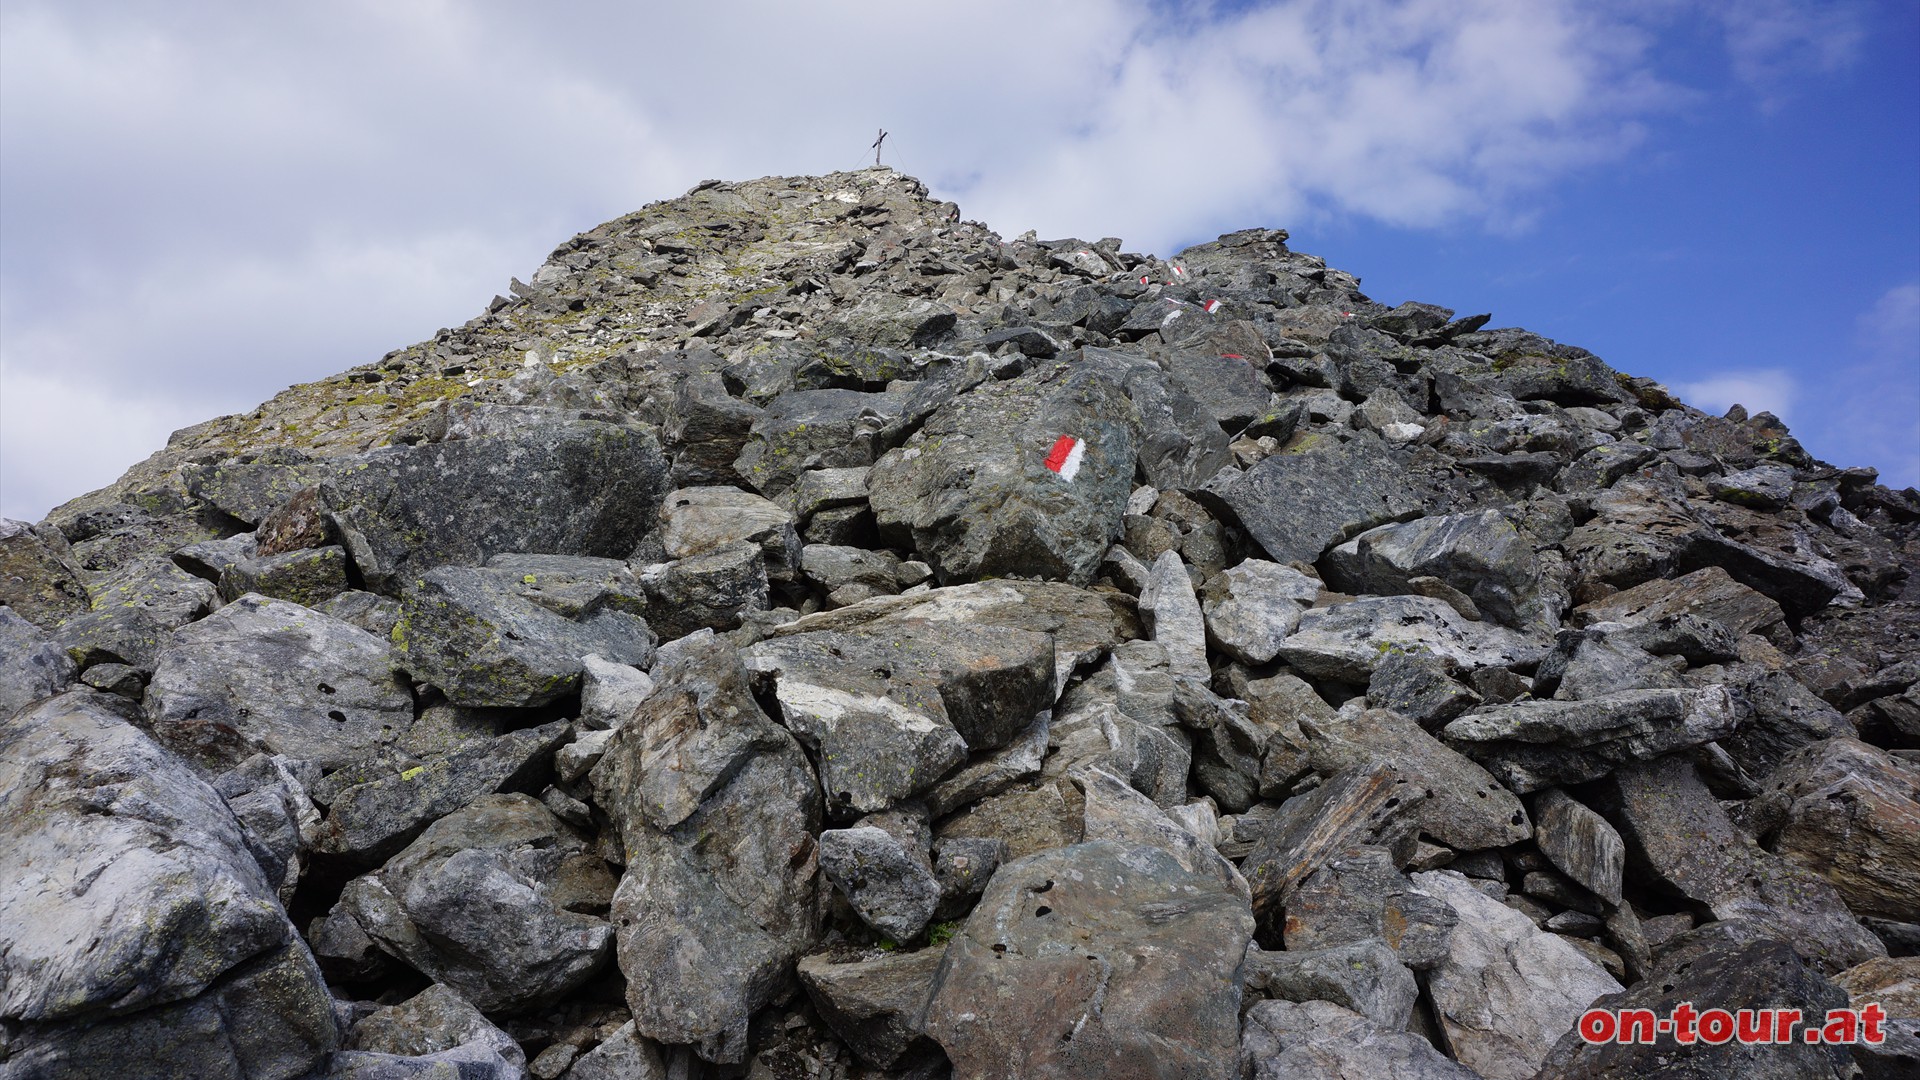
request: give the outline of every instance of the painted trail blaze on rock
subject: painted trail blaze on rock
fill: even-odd
[[[1072,480],[1078,472],[1084,456],[1084,442],[1072,436],[1062,435],[1055,441],[1045,460],[1046,467],[1066,480]]]

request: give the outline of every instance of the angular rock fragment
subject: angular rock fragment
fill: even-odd
[[[1558,1039],[1572,1031],[1583,1012],[1600,996],[1621,991],[1620,984],[1562,938],[1539,930],[1527,917],[1476,889],[1463,874],[1441,869],[1413,875],[1416,886],[1451,905],[1461,919],[1453,930],[1447,956],[1429,973],[1427,987],[1448,1047],[1455,1059],[1491,1080],[1525,1080],[1534,1076]]]
[[[1414,887],[1395,867],[1390,851],[1380,847],[1356,846],[1335,853],[1304,878],[1286,900],[1281,933],[1287,950],[1311,952],[1329,950],[1378,940],[1384,942],[1407,967],[1421,971],[1431,969],[1448,954],[1448,941],[1459,916],[1444,902]]]
[[[1627,844],[1631,859],[1646,867],[1654,881],[1711,911],[1717,919],[1747,919],[1784,940],[1822,971],[1836,971],[1884,954],[1886,948],[1852,916],[1833,887],[1815,874],[1762,849],[1734,826],[1685,757],[1675,755],[1619,769],[1609,781],[1610,815]]]
[[[1420,993],[1412,973],[1382,939],[1370,939],[1322,950],[1263,952],[1251,947],[1247,959],[1246,981],[1249,988],[1262,990],[1270,997],[1294,1002],[1325,1001],[1356,1011],[1387,1031],[1404,1030]]]
[[[793,515],[783,507],[763,497],[731,487],[680,488],[668,494],[662,508],[662,543],[669,559],[683,559],[746,543],[759,547],[767,565],[769,580],[790,581],[799,567],[801,552]]]
[[[1202,596],[1208,640],[1233,658],[1255,666],[1273,661],[1286,637],[1298,626],[1301,616],[1320,592],[1320,583],[1297,570],[1264,560],[1248,559],[1207,580]]]
[[[1167,550],[1154,561],[1148,583],[1140,598],[1140,611],[1150,625],[1153,640],[1165,649],[1171,674],[1205,681],[1211,674],[1207,661],[1206,627],[1201,607],[1183,561],[1177,553]]]
[[[1320,787],[1285,804],[1281,817],[1243,862],[1242,869],[1252,888],[1254,911],[1267,926],[1280,924],[1284,906],[1300,882],[1345,848],[1374,841],[1392,828],[1394,819],[1408,814],[1423,797],[1417,786],[1388,765],[1375,761],[1336,774]]]
[[[398,772],[344,788],[331,798],[326,823],[316,839],[315,849],[363,865],[382,861],[413,841],[431,823],[485,795],[515,791],[531,793],[544,785],[555,750],[569,737],[566,723],[557,720],[546,725],[505,734]]]
[[[158,660],[148,692],[147,710],[157,737],[168,746],[219,771],[237,764],[257,752],[282,754],[334,768],[402,735],[413,722],[413,696],[394,673],[395,659],[387,643],[362,630],[299,605],[250,594],[174,634]]]
[[[1877,748],[1849,737],[1814,743],[1787,757],[1769,778],[1748,814],[1760,827],[1761,839],[1776,854],[1829,880],[1856,915],[1920,923],[1920,769]]]
[[[921,1021],[945,950],[934,948],[839,963],[824,955],[807,956],[799,962],[797,975],[828,1026],[862,1059],[881,1068],[891,1068],[910,1054],[924,1054],[935,1048],[922,1032]]]
[[[1760,631],[1785,619],[1781,606],[1768,597],[1734,580],[1722,567],[1710,566],[1673,579],[1653,580],[1580,607],[1575,614],[1585,625],[1597,622],[1647,622],[1677,615],[1693,615],[1720,623],[1736,635]]]
[[[1369,705],[1394,711],[1430,729],[1441,725],[1480,703],[1480,696],[1452,678],[1445,663],[1437,657],[1425,653],[1390,650],[1374,667],[1366,687]]]
[[[1141,447],[1139,414],[1120,388],[1097,372],[1051,363],[1010,382],[988,384],[961,396],[931,417],[906,445],[883,456],[869,474],[869,499],[883,534],[924,557],[943,584],[991,576],[1035,577],[1083,584],[1091,580],[1119,525]]]
[[[1439,741],[1407,718],[1389,710],[1370,710],[1329,720],[1303,720],[1300,725],[1308,737],[1313,767],[1327,775],[1378,760],[1400,769],[1419,784],[1424,797],[1413,815],[1423,833],[1459,851],[1499,848],[1524,841],[1534,834],[1522,803],[1483,768]]]
[[[1535,802],[1535,838],[1542,853],[1563,873],[1580,885],[1611,904],[1620,905],[1626,857],[1624,844],[1616,830],[1602,816],[1568,796],[1558,788],[1543,791]]]
[[[1698,745],[1734,733],[1744,718],[1745,703],[1720,685],[1696,690],[1675,689],[1626,691],[1580,702],[1528,701],[1484,708],[1447,724],[1444,737],[1483,764],[1515,792],[1526,794],[1549,786],[1593,780],[1622,765]]]
[[[884,829],[862,824],[851,828],[828,830],[820,834],[820,869],[847,899],[857,915],[874,930],[895,941],[910,941],[918,938],[931,919],[942,895],[925,847],[915,851]]]
[[[605,911],[614,881],[583,839],[528,795],[487,795],[433,824],[380,871],[349,883],[339,904],[382,949],[484,1010],[517,1010],[551,1002],[584,984],[611,959],[615,929],[604,919],[580,909]]]
[[[705,629],[727,631],[739,627],[747,614],[768,608],[770,583],[767,561],[760,547],[743,541],[732,546],[665,563],[649,565],[640,571],[639,583],[647,598],[647,624],[665,642]]]
[[[8,607],[0,606],[0,719],[63,691],[73,683],[78,670],[74,661],[37,626],[16,614]]]
[[[1240,968],[1253,923],[1244,899],[1211,875],[1190,871],[1161,847],[1098,841],[1038,854],[1003,867],[946,951],[928,1008],[925,1028],[964,1075],[1016,1075],[1036,1078],[1118,1074],[1146,1061],[1172,1074],[1224,1076],[1238,1071]]]
[[[1362,433],[1343,443],[1328,435],[1316,434],[1259,463],[1243,474],[1220,473],[1206,489],[1263,548],[1273,562],[1317,562],[1327,548],[1362,530],[1417,513],[1420,504],[1404,471],[1377,436]]]
[[[1849,1047],[1806,1043],[1804,1027],[1824,1024],[1829,1009],[1845,1007],[1846,994],[1805,964],[1786,943],[1738,922],[1712,924],[1679,940],[1666,950],[1648,976],[1629,989],[1596,1000],[1592,1007],[1618,1011],[1621,1020],[1645,1025],[1631,1038],[1588,1043],[1572,1030],[1559,1038],[1538,1076],[1555,1080],[1598,1080],[1603,1077],[1630,1076],[1672,1080],[1710,1078],[1769,1080],[1839,1080],[1853,1072]],[[1711,1009],[1776,1016],[1771,1010],[1799,1010],[1802,1024],[1775,1043],[1770,1022],[1762,1034],[1766,1041],[1731,1039],[1713,1042],[1696,1037],[1686,1043],[1670,1034],[1657,1034],[1649,1025],[1671,1015],[1681,1002],[1691,1003],[1697,1016]]]
[[[1376,594],[1413,593],[1415,578],[1434,577],[1467,595],[1485,618],[1519,630],[1551,629],[1558,624],[1558,613],[1541,591],[1541,569],[1530,544],[1498,510],[1426,518],[1374,528],[1330,550],[1322,561],[1330,585],[1348,592]]]
[[[396,592],[427,568],[446,564],[474,566],[501,552],[527,552],[623,558],[654,525],[666,483],[667,465],[653,435],[647,429],[553,414],[552,409],[509,409],[494,433],[374,450],[322,485],[321,499],[363,579],[379,591]]]
[[[1272,1001],[1258,1002],[1248,1011],[1242,1054],[1251,1064],[1251,1080],[1291,1080],[1296,1077],[1363,1078],[1382,1080],[1470,1080],[1481,1075],[1445,1057],[1420,1035],[1398,1031],[1331,1002],[1315,1000],[1306,1002]]]
[[[168,632],[206,615],[219,603],[215,585],[185,572],[168,560],[152,555],[133,559],[94,582],[92,608],[67,618],[56,630],[57,639],[83,668],[102,662],[123,663],[149,672],[166,643]]]
[[[510,1068],[525,1068],[525,1052],[511,1037],[487,1020],[483,1014],[451,988],[438,983],[399,1004],[383,1007],[355,1023],[345,1041],[345,1049],[406,1057],[421,1057],[476,1044],[491,1050]]]
[[[90,605],[86,572],[76,563],[65,536],[58,529],[0,517],[0,605],[11,606],[17,616],[44,629],[51,629],[67,617],[87,610]]]
[[[456,705],[526,707],[548,703],[578,689],[583,655],[598,654],[613,661],[645,667],[652,655],[652,638],[644,620],[620,610],[600,610],[576,622],[519,596],[504,572],[447,566],[428,571],[404,595],[402,616],[393,632],[397,665],[437,687]]]
[[[133,725],[131,709],[120,699],[77,689],[0,722],[0,1015],[8,1027],[8,1071],[23,1076],[115,1075],[136,1061],[144,1075],[254,1075],[293,1078],[317,1066],[338,1040],[330,999],[317,968],[284,914],[242,831],[218,794]]]
[[[1297,629],[1281,644],[1278,655],[1293,667],[1316,678],[1331,678],[1364,685],[1382,658],[1393,650],[1427,653],[1466,671],[1489,667],[1531,666],[1545,654],[1548,646],[1502,627],[1465,620],[1445,602],[1418,596],[1368,597],[1304,613]]]

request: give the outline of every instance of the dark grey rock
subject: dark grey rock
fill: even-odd
[[[1427,990],[1452,1057],[1491,1080],[1526,1080],[1534,1075],[1558,1039],[1574,1030],[1577,1020],[1597,998],[1623,989],[1619,983],[1562,937],[1538,929],[1530,919],[1474,887],[1466,877],[1447,869],[1413,875],[1416,886],[1452,906],[1461,919],[1454,927],[1446,957],[1428,973]]]
[[[1291,444],[1284,452],[1268,457],[1243,474],[1220,473],[1206,488],[1275,562],[1317,562],[1326,549],[1367,528],[1418,514],[1419,501],[1405,472],[1378,437],[1364,433],[1344,442],[1319,432]]]
[[[1748,810],[1749,821],[1760,826],[1762,841],[1776,854],[1823,877],[1834,886],[1854,914],[1905,922],[1920,922],[1920,766],[1853,738],[1835,738],[1812,744],[1789,755],[1767,779],[1763,790]]]
[[[752,544],[762,552],[770,581],[791,581],[800,566],[800,545],[792,512],[766,498],[731,487],[680,488],[668,494],[662,510],[662,543],[669,559],[681,559],[711,553],[743,543]]]
[[[1308,675],[1365,685],[1381,660],[1393,650],[1428,654],[1464,671],[1534,665],[1547,653],[1547,644],[1499,626],[1467,620],[1445,602],[1422,596],[1368,597],[1305,612],[1297,629],[1282,642],[1278,655],[1296,669]]]
[[[6,606],[0,606],[0,720],[63,691],[74,683],[77,668],[72,658],[41,629]]]
[[[1139,413],[1120,387],[1099,372],[1062,361],[1048,364],[1014,380],[982,386],[935,413],[905,445],[877,461],[869,476],[869,499],[884,537],[921,554],[944,584],[988,576],[1040,577],[1083,584],[1091,580],[1108,545],[1117,534],[1142,443]],[[1082,455],[1074,475],[1049,470],[1044,463],[1061,438],[1077,439]]]
[[[1376,843],[1408,828],[1395,822],[1405,818],[1425,798],[1417,783],[1377,760],[1332,776],[1318,788],[1290,800],[1241,866],[1253,890],[1253,906],[1271,940],[1278,937],[1284,909],[1300,882],[1348,847]]]
[[[1444,737],[1483,764],[1514,791],[1524,794],[1550,786],[1594,780],[1620,766],[1699,745],[1735,732],[1744,718],[1745,702],[1718,684],[1701,689],[1661,689],[1626,691],[1584,701],[1527,701],[1482,708],[1446,725]]]
[[[837,887],[859,918],[882,935],[894,941],[911,941],[919,937],[933,916],[942,894],[925,847],[909,847],[901,838],[873,825],[862,823],[850,828],[828,830],[820,834],[819,862],[822,873]]]
[[[654,435],[648,429],[557,415],[550,409],[507,409],[494,433],[372,451],[323,485],[321,498],[362,579],[379,591],[396,594],[424,570],[443,564],[475,566],[504,551],[624,558],[655,525],[668,470]]]
[[[1736,923],[1718,923],[1701,929],[1669,947],[1648,976],[1630,989],[1596,1000],[1593,1007],[1614,1010],[1647,1010],[1666,1018],[1680,1002],[1692,1002],[1697,1010],[1799,1009],[1806,1027],[1823,1023],[1829,1009],[1846,1007],[1846,993],[1805,965],[1788,944]],[[1733,1039],[1716,1044],[1697,1039],[1683,1044],[1671,1035],[1652,1035],[1643,1042],[1619,1041],[1588,1043],[1575,1031],[1561,1036],[1538,1074],[1544,1080],[1596,1080],[1603,1077],[1629,1076],[1676,1080],[1790,1080],[1846,1077],[1852,1074],[1852,1055],[1846,1046],[1806,1044],[1803,1027],[1782,1043],[1745,1045]]]
[[[763,417],[763,409],[730,395],[720,374],[708,372],[689,376],[675,388],[670,414],[661,434],[673,456],[672,480],[675,486],[727,483],[737,478],[732,465],[747,444],[753,425]]]
[[[509,572],[447,566],[428,571],[404,594],[402,615],[393,632],[396,664],[445,693],[449,701],[459,705],[524,707],[548,703],[579,688],[582,656],[593,653],[618,662],[645,667],[652,654],[652,639],[644,620],[623,611],[602,609],[579,621],[569,620],[523,597],[516,590]]]
[[[1384,941],[1376,938],[1325,949],[1264,952],[1252,947],[1248,952],[1245,977],[1248,988],[1263,990],[1269,997],[1295,1002],[1326,1001],[1357,1012],[1387,1031],[1404,1030],[1419,996],[1419,987],[1412,973]]]
[[[935,948],[838,963],[828,955],[805,956],[798,964],[799,979],[827,1025],[862,1059],[885,1070],[911,1054],[925,1053],[934,1047],[921,1031],[921,1019],[945,950]]]
[[[339,903],[381,948],[484,1010],[517,1010],[549,1003],[579,987],[603,968],[613,952],[614,930],[606,920],[578,909],[606,910],[614,880],[581,837],[527,794],[486,795],[434,823],[380,871],[349,883]]]
[[[394,673],[395,661],[387,643],[362,630],[294,603],[248,594],[175,634],[158,658],[146,701],[155,736],[168,746],[219,772],[261,751],[317,762],[322,768],[335,768],[403,734],[413,721],[413,697]]]
[[[18,617],[48,631],[67,618],[89,609],[88,573],[77,564],[65,535],[53,527],[0,518],[0,605],[11,606]]]
[[[1353,846],[1334,854],[1304,878],[1286,900],[1283,927],[1284,944],[1289,951],[1317,952],[1382,940],[1407,967],[1422,971],[1431,969],[1447,955],[1450,936],[1459,916],[1443,901],[1415,888],[1395,867],[1391,853],[1380,846]]]
[[[384,640],[389,640],[393,628],[400,616],[401,609],[397,600],[360,590],[349,590],[312,606],[314,610],[367,631]]]
[[[1322,561],[1322,570],[1333,587],[1352,593],[1391,594],[1413,592],[1412,579],[1433,576],[1470,597],[1484,617],[1519,630],[1539,630],[1557,627],[1559,613],[1541,591],[1541,567],[1530,544],[1498,510],[1426,518],[1372,529],[1330,550]]]
[[[523,1069],[527,1061],[521,1046],[451,988],[437,984],[398,1004],[381,1008],[355,1023],[346,1037],[344,1049],[408,1057],[421,1057],[476,1044],[491,1050],[510,1066]]]
[[[887,432],[909,406],[909,395],[904,392],[874,393],[843,389],[787,391],[767,403],[764,414],[753,422],[750,438],[734,463],[734,470],[764,496],[779,497],[809,470],[869,466],[888,449]]]
[[[230,601],[250,592],[313,607],[349,590],[345,549],[335,546],[301,549],[265,557],[240,561],[227,568],[218,578],[221,595]]]
[[[163,557],[148,555],[136,557],[92,583],[92,608],[67,618],[55,631],[55,637],[83,668],[99,662],[123,663],[150,672],[160,652],[166,647],[169,632],[210,613],[220,602],[215,584],[188,573]]]
[[[539,727],[508,733],[400,771],[346,787],[331,798],[326,824],[317,840],[316,849],[363,865],[381,862],[413,841],[433,822],[486,795],[516,791],[532,793],[543,787],[556,749],[570,736],[566,723],[555,721]]]
[[[665,642],[705,629],[724,631],[739,628],[749,613],[768,609],[770,584],[767,563],[760,547],[743,541],[732,546],[665,563],[649,565],[640,572],[639,581],[646,595],[649,627]]]
[[[1301,726],[1308,738],[1314,769],[1329,775],[1377,760],[1399,768],[1421,785],[1424,798],[1414,813],[1423,833],[1456,850],[1469,851],[1504,847],[1530,839],[1534,833],[1522,803],[1487,771],[1425,732],[1412,720],[1390,710],[1370,710],[1351,714],[1344,712],[1332,720],[1302,719]]]
[[[1168,1072],[1224,1077],[1238,1071],[1240,968],[1253,923],[1244,898],[1209,874],[1190,871],[1164,848],[1099,841],[1039,854],[1003,867],[946,952],[926,1015],[925,1027],[962,1074],[1049,1077],[1120,1074],[1148,1061]]]
[[[1446,664],[1436,657],[1425,653],[1391,650],[1374,667],[1367,685],[1367,697],[1369,705],[1395,711],[1425,727],[1438,727],[1480,702],[1479,696],[1451,677]]]
[[[1621,904],[1626,854],[1625,846],[1616,830],[1598,813],[1571,798],[1558,788],[1543,791],[1535,802],[1535,838],[1542,853],[1561,871],[1575,882],[1613,905]]]
[[[1630,865],[1644,866],[1652,880],[1711,911],[1718,920],[1746,919],[1787,941],[1821,971],[1838,971],[1884,954],[1886,948],[1853,917],[1834,888],[1817,875],[1765,850],[1734,826],[1685,757],[1675,755],[1629,766],[1616,772],[1608,783],[1608,814],[1629,846]]]
[[[1318,581],[1292,568],[1258,559],[1248,559],[1207,579],[1202,595],[1208,640],[1228,655],[1247,664],[1266,664],[1274,659],[1286,637],[1297,628],[1302,614],[1314,600],[1322,587]]]

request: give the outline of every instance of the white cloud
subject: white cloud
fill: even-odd
[[[1723,413],[1738,403],[1751,415],[1768,411],[1791,426],[1800,392],[1795,376],[1782,368],[1760,369],[1725,371],[1711,374],[1696,380],[1675,383],[1670,388],[1684,401],[1705,412]]]
[[[1535,197],[1571,172],[1616,158],[1638,141],[1645,117],[1683,98],[1652,73],[1640,3],[1595,6],[1567,0],[1285,0],[1235,9],[1199,2],[977,0],[909,5],[878,1],[721,0],[701,5],[447,3],[442,0],[366,0],[330,5],[72,4],[11,0],[0,11],[0,338],[9,411],[103,402],[202,401],[193,418],[251,405],[290,382],[320,377],[467,318],[565,236],[706,179],[833,171],[863,164],[876,125],[892,130],[889,158],[1004,233],[1122,235],[1135,250],[1160,250],[1229,228],[1356,214],[1407,226],[1525,227]],[[95,472],[63,471],[86,456],[87,424],[34,427],[39,466],[55,478],[27,480],[20,450],[0,461],[0,488],[17,512],[38,512],[16,493],[46,488],[68,496],[100,482]]]
[[[1866,40],[1866,14],[1862,4],[1848,0],[1814,4],[1792,0],[1741,0],[1737,3],[1714,3],[1707,7],[1722,22],[1728,52],[1736,74],[1773,103],[1783,83],[1797,76],[1826,73],[1845,67],[1854,60]]]

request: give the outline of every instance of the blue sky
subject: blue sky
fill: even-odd
[[[891,130],[889,159],[1003,234],[1122,236],[1130,249],[1164,253],[1235,227],[1286,226],[1296,247],[1359,275],[1376,300],[1424,299],[1588,347],[1623,370],[1664,380],[1701,408],[1773,408],[1820,458],[1879,467],[1888,483],[1920,484],[1920,5],[1911,0],[1610,0],[1285,0],[1273,3],[982,0],[923,4],[722,0],[703,5],[342,0],[328,5],[58,3],[0,0],[0,515],[27,519],[113,478],[183,425],[251,407],[288,384],[330,375],[467,319],[568,235],[707,179],[822,172],[861,165],[875,126]]]

